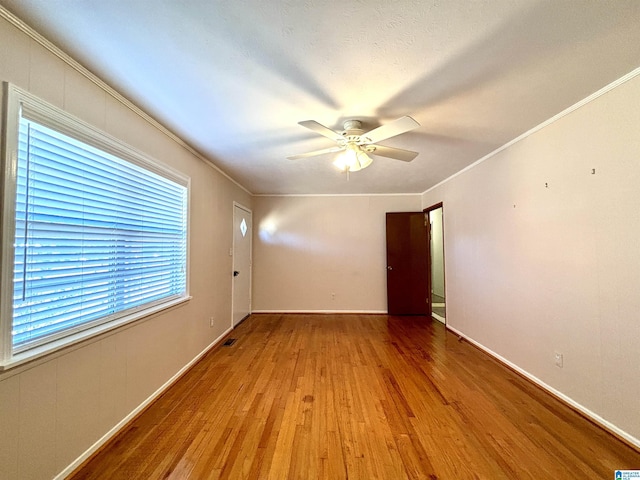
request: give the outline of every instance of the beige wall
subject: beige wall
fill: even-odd
[[[229,328],[231,324],[231,258],[228,253],[232,243],[232,202],[236,201],[251,207],[251,196],[117,100],[111,95],[3,19],[0,19],[0,80],[9,81],[58,106],[191,177],[190,240],[190,292],[193,297],[188,303],[110,334],[104,335],[63,352],[0,374],[0,479],[48,479],[61,472]],[[211,315],[215,320],[214,328],[208,325]]]
[[[448,324],[596,415],[620,429],[640,445],[640,363],[638,359],[640,332],[640,110],[640,75],[597,98],[422,196],[424,207],[444,201],[444,219]],[[564,368],[554,366],[554,352],[564,354]]]
[[[636,439],[640,437],[640,365],[637,354],[640,335],[640,250],[637,239],[640,235],[640,108],[640,76],[617,88],[423,196],[272,197],[251,196],[5,20],[0,20],[0,80],[8,80],[102,129],[191,177],[190,288],[193,299],[187,304],[50,357],[0,374],[0,479],[50,478],[61,472],[230,327],[231,287],[232,201],[254,208],[253,310],[386,311],[384,213],[388,211],[414,211],[444,201],[448,324]],[[564,369],[553,366],[555,351],[564,353]]]
[[[334,196],[254,197],[254,256],[253,273],[254,277],[253,310],[298,311],[363,311],[386,312],[386,269],[385,212],[421,210],[420,195],[383,195],[379,196]]]

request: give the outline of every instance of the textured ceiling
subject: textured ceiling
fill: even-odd
[[[0,3],[185,140],[254,194],[420,193],[640,65],[640,0],[475,0],[343,0],[339,1],[265,0],[207,1],[144,0],[0,0]],[[294,161],[286,160],[287,156],[332,146],[331,141],[297,125],[299,121],[312,119],[340,131],[344,119],[359,118],[367,130],[408,114],[422,124],[419,129],[380,143],[420,152],[411,164],[376,156],[371,167],[351,175],[349,180],[333,167],[331,154]]]

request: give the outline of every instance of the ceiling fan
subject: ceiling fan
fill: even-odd
[[[367,167],[372,163],[371,154],[408,162],[412,161],[418,154],[417,152],[377,144],[376,143],[407,132],[421,125],[409,116],[404,116],[365,133],[362,129],[362,123],[357,120],[348,120],[344,122],[344,131],[340,132],[335,131],[313,120],[302,121],[298,124],[307,128],[336,142],[336,146],[297,155],[286,157],[293,160],[329,153],[345,152],[332,163],[347,173],[357,171]]]

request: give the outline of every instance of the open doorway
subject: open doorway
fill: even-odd
[[[444,238],[443,205],[440,203],[425,210],[429,221],[429,257],[431,309],[431,313],[432,317],[441,322],[446,324],[446,292],[445,285]]]

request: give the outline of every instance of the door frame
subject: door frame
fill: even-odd
[[[231,280],[232,284],[231,285],[231,328],[233,329],[245,319],[239,321],[238,324],[234,324],[234,307],[235,283],[233,273],[236,266],[235,261],[236,257],[235,226],[235,215],[236,207],[243,210],[251,215],[251,221],[249,241],[249,315],[251,314],[252,308],[252,248],[253,226],[253,215],[252,210],[239,202],[233,201],[232,214],[232,245],[231,254],[232,258],[231,273],[232,273]]]
[[[429,317],[432,317],[433,313],[432,290],[432,264],[431,257],[432,259],[431,242],[431,224],[429,216],[430,212],[439,209],[437,208],[442,208],[443,223],[442,227],[443,255],[444,287],[445,291],[445,306],[447,302],[446,275],[446,258],[444,236],[445,238],[444,217],[444,209],[443,202],[440,202],[424,209],[423,210],[427,218],[429,224],[427,230],[428,270],[428,296],[429,294],[428,311]],[[447,320],[447,314],[444,318],[446,326]]]

